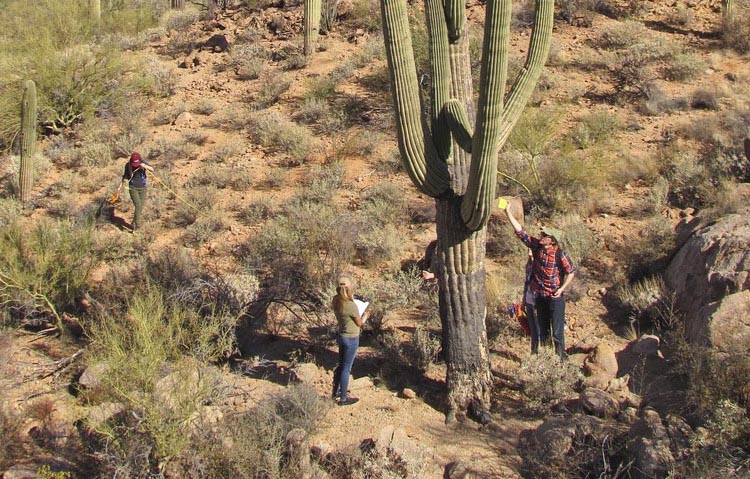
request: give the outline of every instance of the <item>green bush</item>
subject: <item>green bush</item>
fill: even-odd
[[[13,318],[20,322],[28,319],[47,318],[55,322],[58,328],[62,328],[62,313],[76,307],[76,302],[86,290],[90,272],[97,264],[100,253],[94,249],[92,224],[74,224],[69,222],[44,220],[30,223],[19,219],[7,226],[0,234],[0,303],[11,309]]]

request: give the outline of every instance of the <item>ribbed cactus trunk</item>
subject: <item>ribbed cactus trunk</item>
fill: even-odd
[[[314,52],[316,47],[320,26],[322,0],[304,0],[304,10],[303,14],[304,18],[303,43],[303,47],[305,58],[309,60],[309,59]]]
[[[90,12],[92,20],[97,21],[99,21],[101,17],[101,0],[89,0],[90,4]]]
[[[19,195],[21,203],[25,207],[28,203],[33,183],[33,159],[36,151],[37,131],[37,99],[35,83],[31,80],[27,80],[24,86],[21,108],[20,162],[19,181]]]
[[[414,61],[405,0],[381,0],[384,36],[395,110],[399,148],[407,173],[420,191],[436,198],[437,214],[439,303],[447,368],[447,421],[471,411],[484,414],[489,409],[491,386],[490,362],[485,325],[486,310],[485,249],[486,225],[494,203],[498,152],[507,139],[535,87],[549,51],[553,20],[554,0],[536,0],[536,12],[526,64],[506,95],[506,86],[512,0],[487,0],[479,97],[475,113],[471,101],[471,78],[465,19],[465,2],[458,0],[424,0],[429,36],[432,83],[429,120],[422,105]]]
[[[735,0],[722,0],[722,17],[724,21],[728,21],[732,20],[734,12],[734,8]]]
[[[185,5],[185,0],[171,0],[171,8],[180,10],[184,9]]]

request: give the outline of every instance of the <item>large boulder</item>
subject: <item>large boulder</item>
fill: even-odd
[[[685,313],[687,339],[692,343],[710,346],[720,350],[736,351],[737,337],[746,338],[738,344],[747,350],[747,340],[750,336],[750,323],[747,319],[747,314],[736,314],[737,308],[744,311],[748,308],[747,294],[736,295],[750,289],[750,210],[739,214],[728,215],[715,223],[700,229],[685,243],[671,262],[665,276],[668,285],[675,291],[680,310]],[[724,306],[725,299],[733,304]]]

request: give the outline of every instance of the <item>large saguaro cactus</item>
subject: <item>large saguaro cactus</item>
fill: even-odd
[[[429,120],[422,108],[405,0],[381,0],[384,36],[395,110],[398,141],[402,160],[412,181],[419,190],[436,199],[437,213],[439,304],[447,366],[448,408],[447,421],[468,410],[486,419],[490,398],[491,380],[485,323],[486,305],[484,256],[486,225],[494,202],[498,152],[507,139],[534,89],[548,55],[553,24],[554,0],[536,0],[536,8],[529,49],[524,67],[506,94],[512,0],[487,0],[480,78],[480,91],[473,122],[469,115],[473,111],[465,19],[465,0],[424,0],[429,36],[429,55],[432,78]]]
[[[36,129],[37,125],[37,99],[35,83],[31,80],[26,80],[22,97],[21,110],[21,120],[19,184],[19,195],[22,205],[26,206],[28,202],[33,182],[33,159],[36,148],[37,133]]]
[[[309,60],[309,59],[315,50],[320,27],[321,11],[322,0],[304,0],[304,10],[303,14],[304,20],[304,31],[303,29],[304,43],[303,48],[305,58]]]

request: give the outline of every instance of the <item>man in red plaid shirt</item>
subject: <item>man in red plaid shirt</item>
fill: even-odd
[[[538,342],[532,337],[532,349],[535,343],[549,344],[550,328],[556,352],[562,360],[566,358],[564,334],[565,320],[565,298],[564,293],[571,283],[576,271],[574,266],[567,255],[560,249],[558,239],[560,233],[556,230],[549,228],[542,228],[539,238],[532,237],[526,232],[512,214],[509,208],[505,207],[505,212],[518,237],[533,252],[533,263],[530,281],[530,289],[534,296],[538,325],[536,329],[539,333]],[[561,282],[561,269],[565,277]]]

